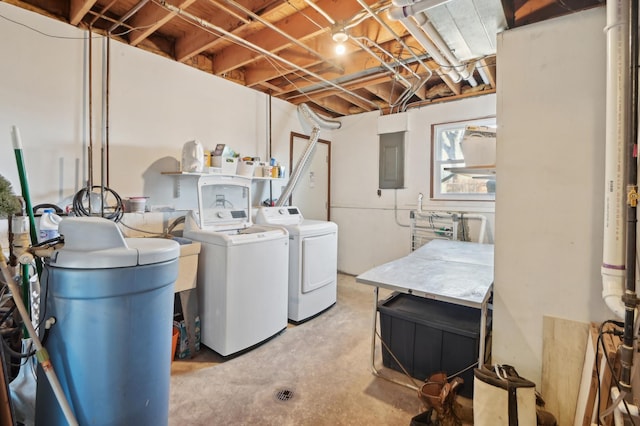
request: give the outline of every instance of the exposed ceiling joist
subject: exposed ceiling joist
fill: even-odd
[[[388,11],[393,5],[389,0],[142,0],[6,0],[10,3],[103,34],[110,34],[115,39],[294,103],[308,102],[334,116],[347,115],[365,111],[394,112],[413,106],[495,92],[497,81],[495,52],[484,51],[494,46],[496,33],[504,29],[604,4],[604,0],[452,0],[407,18],[429,37],[427,29],[420,29],[424,17],[429,19],[453,57],[444,51],[432,52],[410,34],[403,22],[389,18]],[[336,55],[333,34],[342,32],[348,35],[344,55]],[[460,66],[440,62],[446,57],[456,61]]]

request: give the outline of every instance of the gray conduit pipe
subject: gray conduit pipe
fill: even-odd
[[[311,132],[309,141],[299,161],[296,165],[285,188],[283,190],[275,205],[279,207],[284,205],[287,200],[291,195],[304,171],[308,165],[310,159],[315,149],[317,141],[319,138],[321,129],[339,129],[341,125],[340,121],[329,120],[321,117],[311,110],[308,105],[303,103],[298,106],[297,110],[299,119],[306,133],[309,131],[309,126],[311,126]]]

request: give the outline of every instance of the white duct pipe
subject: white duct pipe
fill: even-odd
[[[420,0],[416,1],[412,0],[392,0],[393,7],[390,8],[389,13],[393,20],[398,20],[404,17],[408,17],[448,2],[450,0]]]
[[[275,205],[279,207],[284,205],[292,193],[309,162],[315,149],[317,141],[319,138],[321,128],[326,129],[339,129],[341,125],[340,121],[329,120],[321,117],[310,109],[308,105],[303,103],[298,106],[297,110],[300,122],[305,132],[310,132],[310,139],[298,163],[293,170],[286,186],[283,190]]]
[[[627,160],[625,156],[625,139],[630,115],[629,72],[629,37],[629,0],[608,0],[606,5],[607,23],[605,29],[607,41],[606,80],[606,124],[605,147],[605,203],[602,274],[603,288],[602,296],[606,304],[616,316],[622,319],[625,315],[625,306],[621,299],[625,288],[625,248],[626,238],[624,177],[626,176]]]
[[[399,20],[411,34],[423,47],[426,51],[440,66],[443,71],[455,82],[459,82],[461,78],[460,74],[455,69],[440,52],[437,47],[411,18],[403,18]]]
[[[472,87],[476,87],[477,83],[475,79],[464,64],[456,57],[447,44],[442,38],[440,34],[424,13],[419,13],[414,16],[417,23],[443,54],[464,80],[467,80]]]
[[[640,416],[639,410],[637,406],[627,402],[626,407],[623,403],[624,395],[620,398],[621,394],[617,387],[613,386],[610,391],[611,396],[611,400],[615,403],[615,406],[609,408],[614,408],[614,424],[617,426],[623,426],[625,425],[623,413],[626,414],[628,413],[635,417]]]

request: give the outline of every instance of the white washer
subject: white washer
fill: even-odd
[[[321,313],[335,304],[337,296],[337,238],[338,228],[336,224],[329,221],[305,220],[297,207],[261,207],[256,216],[256,223],[282,226],[286,228],[289,233],[290,244],[289,249],[289,285],[288,318],[293,322],[301,322],[309,319]]]
[[[251,221],[250,204],[250,179],[237,176],[203,176],[198,179],[198,210],[186,216],[184,237],[201,242],[201,251],[198,264],[198,285],[199,311],[201,322],[201,342],[224,357],[252,348],[284,330],[287,325],[287,310],[289,238],[286,229],[269,226],[254,226]]]

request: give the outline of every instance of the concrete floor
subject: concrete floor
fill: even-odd
[[[192,359],[174,361],[172,368],[169,425],[180,425],[409,425],[413,416],[425,411],[416,391],[372,375],[370,357],[373,314],[373,288],[356,282],[353,276],[339,274],[337,304],[318,317],[297,326],[290,325],[284,332],[249,352],[226,361],[204,346]],[[384,374],[409,382],[408,378],[392,370],[383,369]],[[377,365],[381,367],[379,347]]]

